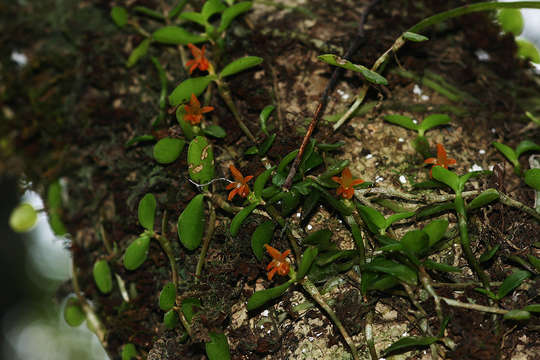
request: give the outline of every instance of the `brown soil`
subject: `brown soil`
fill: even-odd
[[[2,159],[0,173],[22,176],[43,194],[46,184],[59,177],[66,179],[70,202],[62,217],[72,235],[71,249],[80,273],[78,282],[107,328],[107,352],[115,359],[122,344],[132,342],[150,359],[202,359],[209,330],[222,329],[227,335],[233,359],[349,359],[347,346],[331,322],[317,306],[298,311],[294,308],[310,299],[296,286],[261,311],[246,313],[245,302],[254,291],[273,286],[266,278],[265,265],[252,256],[250,236],[263,217],[251,216],[235,239],[227,231],[231,216],[219,209],[215,232],[207,257],[207,264],[198,283],[193,280],[199,249],[190,254],[174,239],[173,246],[183,283],[178,293],[199,297],[203,304],[190,341],[181,343],[182,330],[165,331],[157,298],[162,286],[169,281],[168,260],[156,242],[152,242],[148,260],[136,271],[127,271],[120,261],[111,261],[112,270],[137,291],[131,302],[124,303],[118,290],[107,296],[99,294],[92,277],[93,262],[106,254],[98,232],[101,223],[109,239],[122,251],[142,231],[137,220],[137,202],[149,191],[158,197],[158,220],[167,209],[167,229],[156,229],[176,240],[176,217],[198,190],[188,182],[186,156],[166,167],[155,164],[150,144],[125,148],[126,140],[148,132],[158,113],[159,78],[148,56],[130,70],[123,65],[130,52],[143,38],[130,30],[118,30],[108,17],[113,1],[84,2],[64,0],[62,10],[47,0],[20,7],[13,2],[0,5],[2,15],[0,85]],[[429,131],[429,144],[442,143],[457,163],[455,171],[462,175],[475,164],[485,169],[498,163],[501,176],[472,180],[471,189],[496,188],[532,207],[535,193],[514,174],[509,164],[490,144],[497,140],[514,148],[524,137],[539,142],[540,128],[528,128],[524,110],[537,111],[540,86],[527,63],[516,59],[514,37],[502,34],[490,14],[481,13],[449,21],[426,32],[431,41],[405,45],[385,71],[389,86],[372,86],[365,101],[373,106],[367,112],[354,117],[334,133],[331,121],[321,120],[313,136],[321,142],[345,141],[344,150],[327,154],[326,163],[349,158],[354,176],[408,192],[411,182],[426,179],[429,174],[409,143],[415,138],[412,132],[382,121],[384,114],[398,113],[421,119],[430,113],[445,112],[453,118],[452,125]],[[287,1],[298,8],[281,10],[258,2],[244,20],[235,22],[225,40],[226,48],[222,63],[247,55],[264,57],[263,65],[230,78],[229,85],[242,117],[260,142],[266,137],[259,128],[258,114],[266,105],[277,103],[278,108],[268,125],[278,136],[267,155],[274,164],[299,144],[333,69],[316,58],[324,52],[343,52],[352,41],[366,1]],[[533,359],[540,352],[539,319],[536,314],[527,322],[507,322],[486,313],[446,306],[442,309],[450,318],[446,334],[457,346],[446,354],[447,359]],[[472,248],[478,256],[490,247],[501,245],[498,254],[485,268],[493,281],[501,281],[518,265],[511,256],[539,255],[532,243],[539,241],[540,224],[516,209],[496,204],[482,208],[471,215]],[[365,39],[352,61],[369,67],[405,29],[431,14],[461,5],[462,1],[423,0],[417,1],[382,2],[372,10],[365,24]],[[251,144],[238,127],[223,101],[213,92],[209,105],[215,108],[210,120],[226,129],[227,137],[214,142],[217,177],[229,178],[228,165],[234,162],[243,174],[259,175],[264,169],[257,157],[240,156]],[[374,325],[378,352],[405,335],[422,335],[410,315],[411,304],[403,297],[380,294]],[[356,285],[343,280],[328,292],[334,309],[358,345],[366,343],[362,331],[368,306],[364,304]],[[333,210],[322,208],[300,224],[293,213],[290,220],[304,233],[329,227],[334,234],[332,240],[344,249],[353,247],[349,233]],[[331,93],[326,115],[344,112],[363,83],[358,75],[346,72]],[[400,67],[421,77],[431,71],[469,96],[458,102],[399,74]],[[538,302],[538,272],[497,305],[507,310]],[[174,47],[154,46],[150,51],[166,68],[171,88],[187,76]],[[466,270],[456,277],[435,279],[444,282],[474,280],[456,246],[451,244],[440,254]],[[441,288],[440,294],[463,301],[489,305],[486,297],[469,287],[457,291]],[[152,132],[157,138],[180,135],[173,113],[168,115],[164,124]],[[8,59],[14,49],[28,55],[29,65],[21,69]],[[430,324],[439,329],[432,300],[427,298],[422,304],[429,312]],[[406,358],[423,359],[431,353],[429,348],[405,353]],[[159,0],[129,1],[129,5],[159,8]],[[279,249],[289,248],[287,241],[276,234],[272,244]],[[489,54],[490,61],[480,61],[474,53],[481,48]],[[411,227],[426,224],[420,221],[397,228],[398,236]],[[140,24],[152,30],[158,23],[144,19]],[[366,346],[359,348],[362,358],[370,358]],[[226,195],[224,186],[218,184],[215,191]],[[522,166],[528,169],[527,157],[521,157]],[[400,174],[408,178],[406,185],[399,182]],[[413,93],[418,84],[424,97]],[[46,14],[46,21],[39,21],[37,14]]]

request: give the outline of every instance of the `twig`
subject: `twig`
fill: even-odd
[[[216,213],[214,207],[210,201],[208,203],[209,209],[209,213],[208,226],[203,240],[203,244],[199,258],[196,268],[195,277],[196,281],[198,281],[204,265],[206,256],[209,246],[210,241],[214,232],[216,217]]]
[[[283,189],[287,191],[291,188],[293,179],[296,173],[305,149],[316,126],[318,121],[322,116],[328,102],[328,97],[337,82],[337,80],[343,69],[338,67],[333,70],[332,76],[322,94],[310,124],[304,137],[298,153],[291,167],[288,175],[283,185]],[[368,14],[371,9],[379,0],[373,0],[366,8],[363,12],[359,24],[359,29],[352,44],[344,55],[343,58],[348,60],[356,51],[360,45],[364,37],[364,24]]]
[[[330,307],[324,300],[317,288],[306,276],[301,283],[303,287],[319,305],[325,310],[328,315],[340,332],[350,349],[354,359],[359,360],[359,357],[357,352],[356,347],[352,339],[338,317]]]
[[[504,315],[509,311],[507,310],[495,307],[481,305],[477,304],[465,303],[455,300],[443,297],[441,297],[441,299],[451,306],[464,308],[478,311],[485,312],[500,314]]]
[[[425,193],[417,194],[405,193],[391,188],[381,187],[372,187],[374,188],[360,189],[355,190],[355,196],[358,197],[362,195],[378,194],[387,197],[395,197],[400,198],[406,200],[414,201],[426,203],[437,203],[442,202],[451,201],[455,199],[455,194],[440,195],[434,194]],[[462,193],[462,197],[466,198],[478,195],[481,191],[468,191]]]

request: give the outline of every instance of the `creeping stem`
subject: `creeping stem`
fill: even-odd
[[[458,224],[460,232],[461,247],[470,266],[477,274],[484,287],[489,290],[490,281],[488,277],[485,273],[481,268],[478,262],[471,249],[467,225],[467,216],[464,201],[461,192],[457,192],[454,201],[454,203],[458,218]]]

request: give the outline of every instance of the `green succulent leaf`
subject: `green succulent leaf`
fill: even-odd
[[[479,262],[482,263],[486,262],[492,259],[493,257],[499,249],[500,248],[500,244],[498,244],[496,245],[485,252],[479,257]]]
[[[171,309],[164,314],[164,318],[163,321],[165,325],[166,328],[170,330],[175,328],[177,327],[179,323],[179,319],[178,314],[175,309]]]
[[[527,271],[521,270],[517,270],[507,277],[503,282],[499,288],[496,296],[499,300],[503,298],[514,289],[520,285],[526,279],[532,275]]]
[[[524,25],[523,17],[519,9],[500,9],[497,16],[499,22],[503,30],[508,33],[512,33],[514,36],[518,36],[522,33]]]
[[[423,264],[426,269],[435,270],[443,272],[461,272],[461,269],[447,264],[439,263],[433,261],[429,259],[426,259]]]
[[[460,192],[460,178],[453,172],[441,166],[434,166],[432,169],[432,175],[434,179],[439,181],[447,185],[451,188],[457,193]]]
[[[226,131],[221,127],[217,125],[211,125],[204,128],[203,131],[205,134],[216,138],[224,138],[226,135]]]
[[[493,146],[503,154],[514,166],[514,167],[519,164],[517,155],[514,151],[513,149],[506,145],[498,142],[493,142]]]
[[[221,33],[228,28],[231,22],[238,16],[250,10],[252,6],[252,1],[245,1],[243,2],[239,2],[231,6],[224,10],[221,16],[221,22],[218,29],[218,32]]]
[[[247,56],[242,58],[241,58],[234,61],[225,66],[225,67],[220,73],[220,78],[222,78],[233,75],[237,73],[258,65],[262,63],[263,59],[259,57],[253,56]]]
[[[372,262],[367,264],[361,265],[361,269],[373,272],[379,272],[394,276],[396,278],[408,284],[412,285],[416,285],[418,280],[417,274],[414,270],[409,267],[399,263],[380,257],[379,257],[372,260]]]
[[[128,343],[122,346],[121,359],[124,360],[131,360],[137,357],[138,355],[135,345],[131,343]]]
[[[172,309],[176,302],[176,287],[173,282],[168,282],[163,288],[160,293],[159,298],[159,305],[160,309],[166,312]]]
[[[539,313],[540,313],[540,304],[531,304],[526,306],[525,306],[522,310],[530,312]]]
[[[529,320],[531,316],[530,312],[523,310],[515,309],[509,311],[502,316],[506,320],[516,320],[520,321],[525,320]]]
[[[417,219],[422,219],[443,212],[445,212],[449,210],[453,210],[455,206],[454,206],[453,202],[447,202],[449,203],[435,204],[437,205],[428,206],[424,208],[420,211],[418,213],[416,216]]]
[[[276,107],[275,105],[267,105],[261,112],[259,116],[260,123],[261,125],[261,130],[264,133],[269,137],[269,133],[267,129],[267,121],[273,111]]]
[[[190,143],[188,150],[188,158],[187,156],[189,174],[191,179],[197,183],[202,184],[206,184],[214,178],[214,156],[212,147],[206,138],[201,136],[196,136]]]
[[[108,262],[103,259],[95,262],[93,269],[93,274],[94,280],[100,292],[107,294],[111,292],[113,284],[112,279],[111,271]]]
[[[195,77],[189,78],[181,82],[171,93],[168,98],[170,106],[176,106],[186,102],[190,100],[192,94],[195,94],[197,97],[201,95],[211,82],[218,78],[214,75],[208,75],[201,77]]]
[[[199,299],[195,298],[185,298],[182,302],[181,309],[182,307],[182,312],[189,324],[190,323],[191,323],[193,317],[196,313],[196,309],[201,307],[201,303]]]
[[[429,40],[429,38],[423,35],[412,32],[406,32],[402,35],[404,39],[414,42],[421,42]]]
[[[193,12],[183,12],[179,15],[179,19],[190,21],[198,24],[204,27],[208,24],[207,19],[201,13]]]
[[[265,139],[265,140],[260,146],[257,152],[258,153],[263,157],[270,148],[274,142],[275,139],[277,135],[278,134],[274,133]]]
[[[154,135],[146,134],[144,135],[136,136],[126,142],[124,146],[127,148],[128,147],[138,144],[142,142],[154,141],[155,139]]]
[[[529,140],[522,140],[517,146],[515,150],[516,157],[518,158],[523,154],[527,152],[539,152],[540,150],[540,146],[533,142]]]
[[[302,244],[307,245],[312,245],[317,247],[320,252],[335,249],[336,247],[331,241],[332,232],[327,229],[323,229],[314,232],[308,235],[302,242]]]
[[[116,25],[121,28],[123,27],[127,24],[128,20],[128,14],[125,8],[118,6],[114,6],[111,10],[111,14],[110,12],[111,17]]]
[[[177,224],[178,235],[181,243],[189,250],[192,251],[196,249],[201,243],[205,226],[204,205],[204,194],[198,194],[191,200],[179,216]]]
[[[311,246],[306,249],[302,255],[302,256],[298,269],[296,280],[298,281],[302,280],[309,270],[318,253],[318,249],[313,246]]]
[[[226,9],[226,6],[220,1],[222,0],[209,0],[204,3],[201,13],[205,19],[206,20],[207,20],[213,15],[217,13],[219,13]]]
[[[415,212],[402,212],[400,213],[392,214],[385,219],[385,225],[384,229],[390,227],[393,223],[403,219],[409,218],[415,215]]]
[[[61,219],[61,217],[59,213],[59,210],[52,210],[49,214],[49,225],[50,225],[53,232],[56,236],[62,236],[66,234],[67,230],[64,225]]]
[[[224,334],[220,333],[210,332],[210,341],[205,344],[206,353],[209,360],[230,360],[231,358],[229,350],[229,346],[227,338]]]
[[[264,187],[271,176],[273,171],[274,171],[275,167],[270,168],[264,171],[264,172],[257,176],[253,188],[254,193],[257,198],[261,198]]]
[[[387,348],[383,351],[382,356],[386,356],[386,355],[399,350],[407,349],[413,347],[424,346],[428,346],[436,342],[439,339],[436,337],[404,337],[394,343]]]
[[[161,164],[169,164],[174,162],[180,155],[185,145],[185,141],[180,139],[166,137],[159,140],[155,145],[153,149],[153,155],[156,161]]]
[[[62,188],[60,183],[59,180],[55,180],[48,186],[47,197],[47,202],[48,208],[52,210],[52,209],[56,210],[61,208],[62,206]]]
[[[444,219],[438,219],[431,222],[425,226],[422,230],[428,235],[429,241],[428,248],[432,247],[435,244],[442,239],[447,229],[449,224],[448,220]]]
[[[358,205],[357,207],[361,216],[364,220],[369,228],[373,233],[378,234],[385,230],[387,226],[387,221],[381,213],[374,209],[370,207],[363,205]]]
[[[262,261],[263,256],[264,252],[264,245],[269,244],[273,236],[275,228],[275,224],[271,221],[265,221],[258,226],[255,230],[251,237],[251,246],[254,254],[258,261]]]
[[[146,235],[143,235],[132,242],[125,251],[123,260],[124,266],[127,270],[134,270],[141,266],[147,258],[149,247],[150,241],[150,237]]]
[[[248,205],[235,215],[231,222],[230,229],[230,233],[233,237],[237,235],[239,230],[241,226],[244,221],[248,216],[258,205],[258,203],[255,203]]]
[[[472,210],[486,205],[491,202],[499,198],[499,194],[497,190],[491,188],[484,191],[471,201],[468,205],[468,210]]]
[[[83,323],[86,318],[86,316],[81,307],[77,299],[72,297],[67,300],[64,309],[64,319],[69,326],[74,327],[78,327]]]
[[[147,193],[140,201],[138,207],[138,215],[139,223],[146,229],[153,232],[154,226],[156,206],[156,200],[153,194]]]
[[[411,130],[418,131],[419,127],[410,117],[402,115],[396,114],[392,114],[388,115],[385,115],[383,118],[384,120]]]
[[[248,300],[247,307],[248,311],[253,310],[263,305],[267,302],[272,300],[282,295],[292,283],[294,281],[290,280],[283,284],[273,288],[268,289],[255,292]]]
[[[401,245],[409,252],[415,255],[421,254],[427,250],[429,245],[429,235],[422,230],[411,230],[404,235],[400,242]]]
[[[165,26],[155,31],[152,35],[152,38],[156,41],[160,43],[172,45],[186,45],[190,43],[195,44],[203,42],[207,40],[206,36],[197,35],[193,34],[182,28],[177,26]]]
[[[179,105],[176,110],[176,118],[181,128],[185,138],[190,141],[197,135],[195,131],[194,126],[190,123],[184,120],[185,113],[185,109],[184,105]]]
[[[164,17],[162,13],[144,6],[135,6],[134,8],[133,6],[133,11],[140,14],[159,20],[164,20]]]
[[[540,63],[540,53],[537,47],[532,43],[526,40],[522,39],[516,39],[516,42],[518,46],[518,56],[524,59],[527,59],[535,63]]]
[[[530,255],[527,255],[528,260],[530,264],[532,264],[534,268],[535,268],[537,273],[540,273],[540,259],[534,256],[529,254]]]
[[[149,39],[145,39],[136,47],[133,50],[129,56],[126,62],[126,68],[130,68],[137,64],[137,62],[147,54],[151,40]]]
[[[444,125],[445,125],[451,122],[451,118],[448,115],[444,114],[432,114],[424,118],[424,119],[418,126],[420,136],[421,135],[422,135],[427,131],[437,126]]]
[[[319,150],[323,152],[327,152],[334,151],[338,150],[346,144],[344,141],[339,141],[332,144],[319,143],[316,145]]]
[[[540,169],[530,169],[525,172],[525,174],[524,179],[525,183],[535,190],[540,191]]]
[[[37,213],[31,204],[27,203],[23,203],[18,206],[11,212],[9,220],[9,224],[12,230],[19,233],[28,231],[36,224],[37,220]]]
[[[355,64],[334,54],[325,54],[317,57],[321,60],[331,65],[341,67],[345,69],[361,73],[364,78],[368,81],[372,83],[386,85],[388,84],[387,80],[382,76],[376,72],[369,69],[361,65]]]

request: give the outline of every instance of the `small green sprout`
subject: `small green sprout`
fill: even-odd
[[[516,146],[515,150],[506,145],[499,142],[494,142],[493,146],[498,150],[511,162],[514,167],[514,171],[518,176],[522,176],[522,170],[521,166],[519,162],[519,157],[525,153],[530,152],[540,152],[540,146],[533,142],[529,140],[523,140]]]

